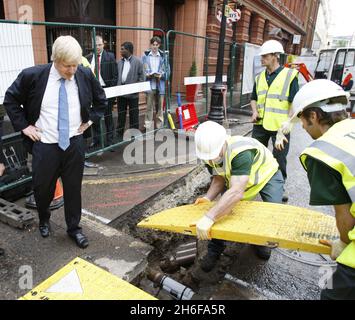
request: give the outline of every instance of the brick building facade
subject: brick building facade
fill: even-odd
[[[312,48],[313,38],[320,1],[320,0],[238,0],[235,1],[229,1],[230,6],[241,9],[241,19],[236,25],[235,32],[230,25],[227,29],[227,39],[235,39],[239,43],[247,42],[260,45],[265,41],[271,38],[280,40],[283,44],[287,53],[300,55],[302,48]],[[215,17],[216,6],[221,6],[223,0],[210,1],[207,30],[207,35],[215,38],[219,32],[219,23]],[[295,34],[301,36],[301,44],[293,44],[293,38]]]
[[[165,31],[172,29],[196,35],[218,39],[220,24],[216,17],[217,10],[221,7],[223,0],[75,0],[0,0],[0,12],[6,20],[20,20],[27,13],[26,8],[31,11],[33,21],[43,21],[72,23],[126,26],[152,28],[159,28]],[[303,47],[311,48],[320,0],[230,0],[230,6],[241,10],[241,20],[234,26],[227,26],[226,40],[230,42],[234,40],[241,44],[247,42],[260,45],[266,40],[273,38],[279,39],[284,45],[286,52],[292,54],[300,54]],[[172,83],[182,83],[182,79],[187,76],[192,63],[195,59],[200,76],[204,74],[205,52],[204,46],[201,40],[185,37],[179,45],[170,49],[172,76]],[[124,41],[133,41],[135,48],[135,54],[139,56],[149,45],[149,39],[154,35],[152,31],[115,30],[110,36],[110,50],[119,53],[120,44]],[[33,33],[33,42],[36,63],[47,63],[49,56],[47,48],[63,30],[53,30],[49,27],[39,26],[34,26]],[[217,60],[216,40],[209,51],[208,62],[208,73],[213,74]],[[85,35],[85,30],[73,34],[81,39],[81,45],[86,36],[91,41],[91,34]],[[301,44],[293,44],[294,35],[301,36]],[[92,48],[90,43],[87,47],[83,46],[85,53]],[[225,66],[230,61],[226,53]]]

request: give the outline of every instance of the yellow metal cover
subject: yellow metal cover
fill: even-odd
[[[211,234],[212,238],[220,239],[237,242],[261,245],[275,244],[282,248],[304,251],[323,254],[330,254],[330,248],[319,243],[319,239],[324,239],[333,240],[339,237],[334,217],[328,216],[319,212],[293,206],[263,202],[249,201],[240,201],[233,210],[231,214],[216,222],[211,229]],[[156,229],[190,235],[196,235],[196,227],[191,225],[196,223],[215,203],[212,202],[195,205],[186,205],[166,210],[145,219],[138,224],[138,227]]]
[[[141,290],[125,281],[98,267],[80,258],[76,258],[57,272],[21,298],[19,300],[156,300],[156,298]]]

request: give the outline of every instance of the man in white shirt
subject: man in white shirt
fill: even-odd
[[[5,94],[4,105],[15,130],[23,133],[25,146],[32,155],[33,184],[34,194],[39,215],[39,228],[41,236],[45,238],[50,235],[50,215],[49,206],[53,198],[57,179],[61,178],[64,191],[64,208],[68,234],[80,248],[86,248],[88,244],[88,239],[83,233],[79,225],[81,217],[81,191],[85,154],[85,147],[82,133],[89,128],[93,121],[97,121],[103,114],[107,101],[104,91],[89,68],[78,66],[82,59],[82,50],[78,42],[72,36],[61,36],[53,43],[52,56],[53,63],[31,67],[23,70]]]
[[[117,82],[117,64],[116,59],[114,53],[108,51],[104,49],[104,41],[102,36],[98,35],[96,37],[96,54],[92,53],[86,57],[89,62],[95,75],[98,74],[98,78],[102,87],[105,88],[109,87],[116,86]],[[115,98],[108,99],[108,104],[104,114],[105,125],[106,129],[106,146],[113,144],[114,128],[112,110]],[[100,122],[93,123],[93,130],[94,134],[93,139],[93,146],[98,146],[100,143],[100,135],[102,134],[100,130]]]

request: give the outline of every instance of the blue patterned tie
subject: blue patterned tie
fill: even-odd
[[[58,121],[58,128],[59,136],[58,143],[59,147],[63,150],[65,150],[69,147],[70,143],[69,136],[69,115],[68,104],[67,93],[65,87],[65,79],[61,78],[60,81],[61,82],[59,92],[59,98]]]

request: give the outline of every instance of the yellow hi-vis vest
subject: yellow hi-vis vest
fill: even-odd
[[[303,166],[307,171],[306,160],[308,156],[312,157],[322,162],[340,173],[344,187],[347,191],[352,202],[352,205],[350,211],[355,219],[355,120],[348,119],[339,122],[334,125],[321,137],[314,142],[307,148],[302,153],[300,157]],[[355,227],[348,235],[350,240],[352,241],[344,250],[337,260],[340,263],[355,268]]]
[[[87,57],[86,59],[83,55],[82,58],[81,64],[85,67],[91,68],[91,65],[87,59]]]
[[[240,136],[228,137],[226,151],[224,156],[223,167],[220,167],[212,162],[205,161],[212,169],[214,175],[222,176],[225,180],[227,188],[230,188],[231,176],[231,166],[232,160],[242,152],[248,150],[257,150],[252,166],[247,186],[244,193],[243,200],[253,200],[278,170],[278,163],[269,150],[263,145],[253,138],[248,138]]]
[[[288,100],[290,92],[290,84],[298,75],[298,71],[294,69],[284,68],[277,76],[269,88],[266,78],[266,70],[256,77],[257,107],[258,113],[261,120],[256,123],[258,125],[262,125],[266,130],[273,131],[277,131],[283,122],[287,121],[291,104]]]

